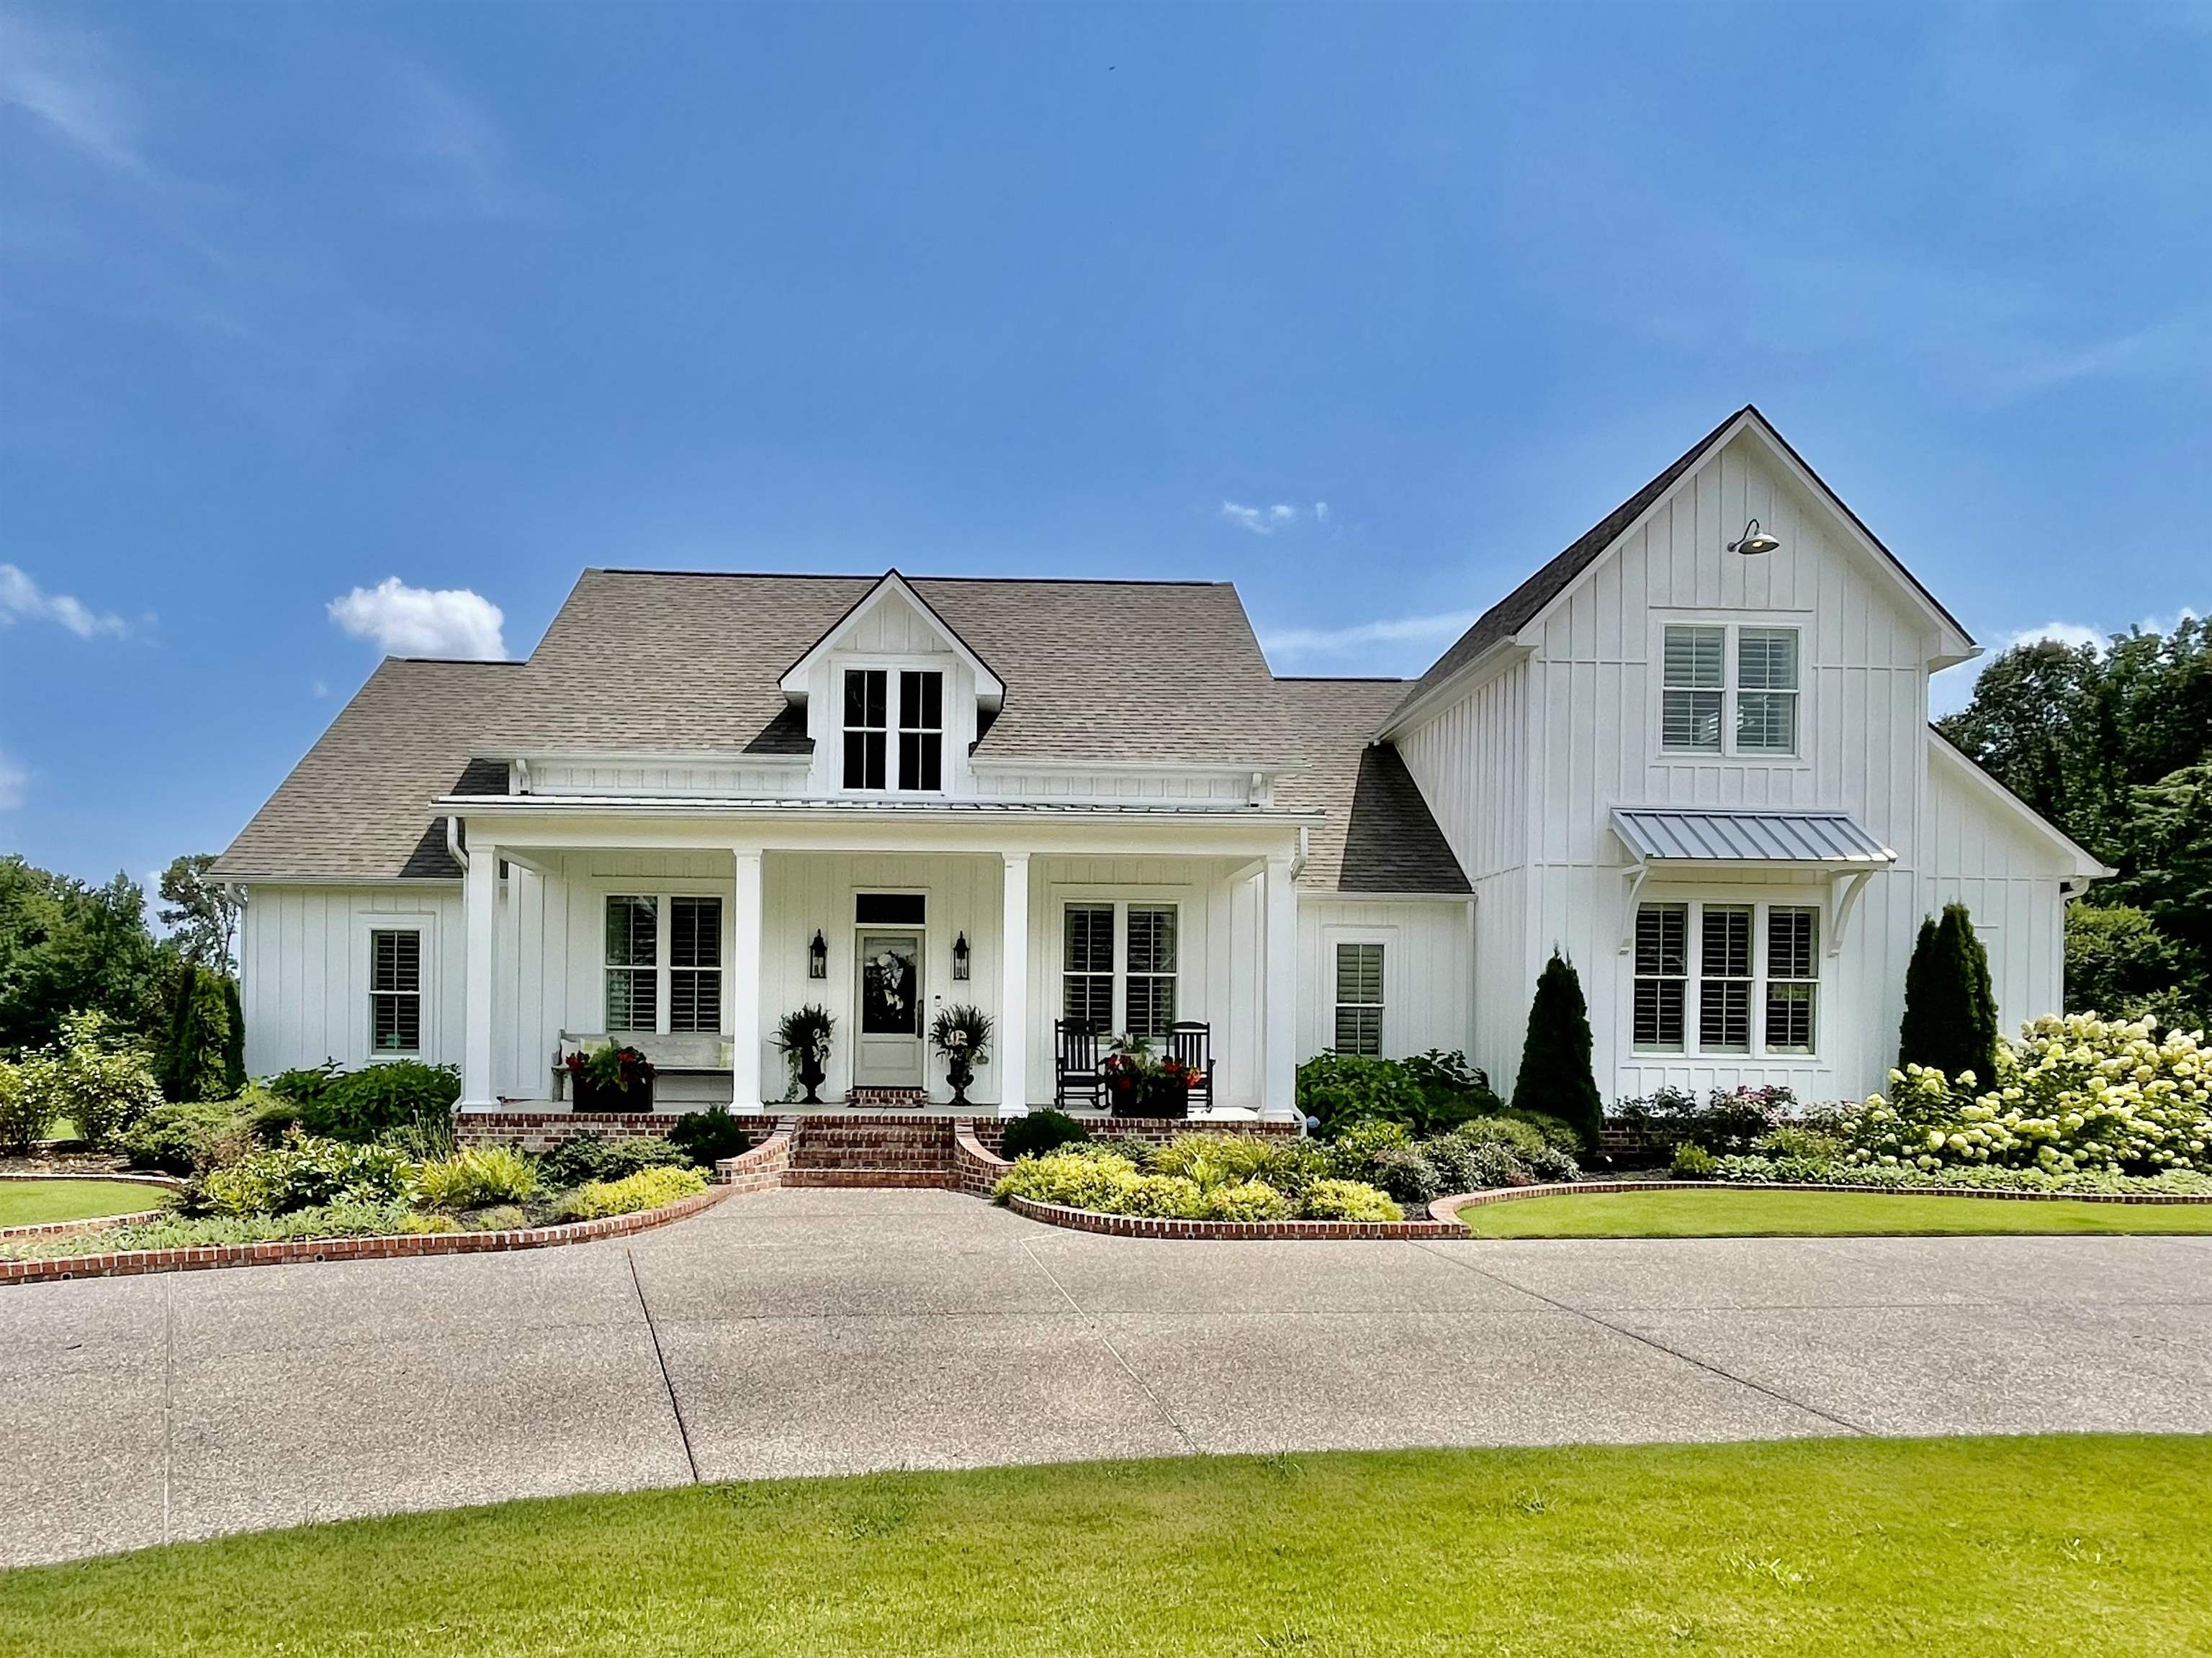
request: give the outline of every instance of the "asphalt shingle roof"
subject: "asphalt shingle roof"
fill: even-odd
[[[1472,888],[1395,747],[1367,740],[1406,693],[1406,681],[1372,679],[1285,679],[1277,684],[1299,737],[1304,765],[1277,779],[1274,802],[1280,808],[1322,811],[1327,820],[1310,832],[1301,885],[1340,893],[1467,893]]]

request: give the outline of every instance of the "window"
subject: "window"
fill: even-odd
[[[1680,1052],[1684,1045],[1686,963],[1687,908],[1682,904],[1644,904],[1638,910],[1636,932],[1633,1030],[1633,1045],[1638,1051]]]
[[[1722,721],[1724,691],[1725,629],[1719,626],[1668,626],[1665,629],[1662,671],[1662,746],[1668,750],[1719,752],[1722,746]]]
[[[1818,971],[1818,909],[1777,906],[1769,910],[1765,1041],[1768,1052],[1808,1054],[1814,1052]]]
[[[1335,948],[1335,987],[1334,1051],[1340,1054],[1381,1056],[1384,992],[1384,944],[1378,943],[1339,943]]]
[[[942,788],[942,674],[936,671],[908,671],[900,672],[899,725],[899,788],[908,791],[934,791]]]
[[[421,1049],[421,933],[416,929],[374,931],[371,932],[371,1048],[382,1054],[415,1053]]]
[[[1702,906],[1700,936],[1699,1032],[1701,1050],[1709,1053],[1748,1053],[1750,1049],[1753,912],[1749,906]]]
[[[609,896],[605,905],[606,1028],[610,1031],[653,1031],[658,1029],[658,900],[648,896]]]
[[[721,1029],[721,901],[717,897],[676,897],[669,900],[670,926],[669,1029],[672,1031],[718,1032]]]
[[[1070,902],[1063,909],[1063,1017],[1104,1035],[1116,1031],[1162,1038],[1178,1017],[1179,911],[1174,904],[1097,901]],[[1121,1010],[1121,1023],[1115,1025],[1116,1006]]]
[[[1127,909],[1127,948],[1125,1031],[1156,1038],[1164,1036],[1176,1018],[1177,911],[1172,907],[1131,907]]]
[[[1820,908],[1765,903],[1684,902],[1641,904],[1636,917],[1633,1045],[1638,1052],[1739,1055],[1813,1055],[1816,1047]],[[1694,933],[1698,970],[1693,981],[1687,974],[1688,943]],[[1686,1049],[1685,1032],[1692,1028],[1698,1033],[1695,1050]]]
[[[1798,678],[1796,629],[1785,628],[1744,628],[1738,633],[1738,691],[1736,742],[1740,751],[1784,754],[1796,753]]]
[[[884,788],[888,721],[887,695],[888,672],[884,670],[846,670],[844,676],[844,730],[843,786],[849,789],[878,789]]]
[[[1064,917],[1063,1017],[1071,1023],[1083,1024],[1101,1034],[1109,1030],[1112,1023],[1115,947],[1115,908],[1110,904],[1070,904]]]
[[[1668,752],[1722,754],[1726,733],[1734,732],[1730,752],[1745,756],[1795,756],[1798,744],[1800,677],[1799,630],[1790,627],[1733,627],[1719,624],[1669,624],[1662,631],[1661,747]]]

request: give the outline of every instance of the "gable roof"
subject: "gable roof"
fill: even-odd
[[[1272,676],[1234,588],[1227,583],[1047,580],[920,577],[902,580],[1006,685],[1003,703],[975,747],[977,760],[1130,761],[1168,756],[1193,764],[1272,768],[1290,756],[1276,715]],[[807,754],[805,726],[780,685],[786,671],[879,585],[882,578],[589,569],[581,576],[527,664],[521,695],[482,732],[482,752],[618,751]]]
[[[477,722],[503,704],[521,677],[521,664],[386,659],[218,859],[212,872],[221,879],[274,875],[323,880],[445,879],[461,873],[447,850],[443,826],[428,804],[441,794],[506,793],[507,767],[477,762]]]
[[[2075,863],[2076,878],[2084,883],[2114,876],[2119,872],[2083,847],[1948,736],[1932,722],[1927,727],[1929,751],[1951,762],[1957,771],[2001,809],[2060,848]]]
[[[1656,476],[1484,613],[1413,685],[1393,715],[1520,632],[1571,586],[1705,458],[1746,425],[1754,425],[1919,598],[1972,647],[1972,636],[1882,543],[1785,440],[1754,404],[1747,404],[1726,417]]]
[[[1005,685],[998,676],[895,567],[832,623],[781,676],[780,684],[787,697],[802,698],[805,695],[805,675],[817,657],[827,652],[842,632],[889,593],[902,597],[936,628],[957,656],[964,660],[975,677],[977,697],[994,705],[1004,697]]]
[[[1299,885],[1338,893],[1464,895],[1473,890],[1396,748],[1371,741],[1370,733],[1404,694],[1406,682],[1397,680],[1291,678],[1277,682],[1306,763],[1276,779],[1273,800],[1279,808],[1322,811],[1325,821],[1310,832]]]

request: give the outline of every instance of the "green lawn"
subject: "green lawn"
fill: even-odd
[[[137,1212],[166,1206],[171,1198],[165,1189],[144,1185],[93,1178],[47,1181],[0,1181],[0,1226],[14,1226]]]
[[[1465,1209],[1460,1213],[1473,1236],[1490,1238],[1911,1235],[2212,1233],[2212,1205],[2108,1204],[2070,1200],[2029,1201],[1867,1192],[1795,1192],[1719,1187],[1534,1198]]]
[[[1212,1458],[698,1487],[320,1526],[0,1575],[0,1652],[182,1658],[184,1655],[1972,1655],[1975,1658],[2212,1652],[2212,1438],[2063,1436],[2040,1439],[1826,1440],[1747,1445]]]

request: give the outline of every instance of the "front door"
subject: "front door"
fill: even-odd
[[[865,1088],[921,1087],[923,1082],[921,936],[919,932],[863,931],[859,937],[858,1031],[854,1053],[854,1085]]]

